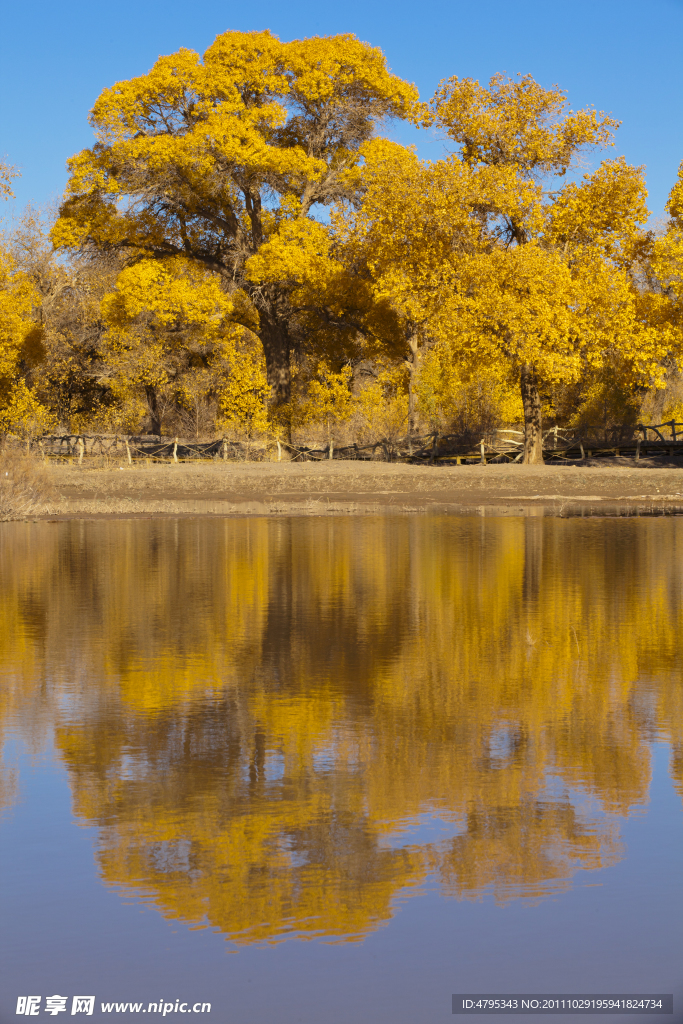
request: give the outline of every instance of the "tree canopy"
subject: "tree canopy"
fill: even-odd
[[[594,160],[594,152],[613,143],[618,121],[592,108],[572,110],[562,89],[495,74],[487,84],[453,75],[423,104],[414,87],[391,73],[382,52],[348,34],[282,42],[269,32],[226,32],[201,55],[186,49],[159,59],[149,73],[105,89],[90,112],[97,142],[69,160],[70,179],[49,238],[34,210],[4,239],[2,301],[5,307],[5,388],[5,429],[34,430],[38,424],[161,432],[232,430],[282,437],[310,424],[329,441],[412,435],[422,427],[482,434],[501,424],[525,424],[525,462],[541,461],[543,419],[575,425],[600,409],[600,419],[633,424],[658,402],[672,409],[683,350],[681,174],[670,195],[668,223],[660,233],[650,231],[644,170],[613,158]],[[443,138],[447,152],[438,160],[421,160],[415,149],[382,137],[381,130],[398,118]],[[0,188],[8,196],[13,169],[1,165]]]
[[[319,207],[354,198],[355,180],[348,172],[356,165],[360,148],[384,117],[406,117],[418,100],[415,88],[389,73],[382,52],[348,35],[283,43],[268,32],[229,32],[219,36],[202,57],[188,49],[159,59],[150,73],[103,91],[90,115],[99,142],[70,160],[71,178],[53,237],[58,246],[85,247],[125,254],[129,259],[182,257],[217,273],[226,292],[242,288],[258,316],[256,331],[263,345],[270,387],[276,403],[290,400],[290,353],[298,338],[298,309],[291,299],[297,269],[311,272],[326,248],[327,226],[314,216]]]

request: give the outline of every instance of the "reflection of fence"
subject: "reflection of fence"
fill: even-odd
[[[194,441],[150,435],[47,435],[23,441],[9,438],[5,442],[25,451],[51,459],[82,462],[93,457],[130,464],[140,460],[184,462],[197,460],[262,461],[273,458],[302,462],[332,460],[400,462],[418,464],[455,464],[503,462],[521,462],[525,435],[520,430],[500,429],[475,442],[458,434],[433,433],[396,438],[384,438],[365,445],[355,444],[337,447],[331,442],[322,448],[319,443],[294,445],[279,441],[260,443],[230,441],[223,437],[209,441]],[[683,455],[683,423],[669,422],[662,424],[639,424],[634,428],[610,428],[584,427],[570,430],[555,427],[543,433],[543,448],[545,461],[560,461],[611,456]]]

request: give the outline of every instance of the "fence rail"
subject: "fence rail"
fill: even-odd
[[[524,436],[522,431],[508,428],[495,431],[477,441],[455,434],[435,432],[398,438],[383,438],[371,443],[336,446],[331,442],[321,448],[318,441],[310,444],[290,444],[280,440],[259,444],[231,441],[224,437],[208,441],[197,441],[152,435],[56,434],[21,440],[9,436],[4,444],[51,459],[82,463],[84,459],[101,458],[132,464],[141,460],[183,462],[198,460],[263,461],[275,458],[301,462],[337,460],[400,462],[418,464],[459,464],[522,461]],[[683,455],[683,424],[673,421],[657,424],[638,424],[632,428],[583,427],[579,429],[551,428],[543,433],[543,452],[546,461],[562,461],[609,456],[632,455],[637,459],[650,455]]]

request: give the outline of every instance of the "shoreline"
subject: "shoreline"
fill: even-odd
[[[311,463],[156,463],[103,469],[51,463],[45,468],[55,495],[28,516],[26,520],[99,519],[140,517],[227,516],[366,514],[611,515],[683,514],[683,467],[657,465],[622,458],[589,463],[528,467],[509,464],[453,467],[351,462]]]

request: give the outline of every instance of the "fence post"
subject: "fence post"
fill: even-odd
[[[79,436],[78,441],[78,445],[79,453],[78,464],[81,465],[82,463],[85,448],[83,438]]]
[[[480,442],[480,465],[486,465],[485,448],[484,441],[483,438]]]
[[[128,464],[132,466],[132,459],[130,450],[127,437],[126,439],[125,437],[124,440],[127,456]]]
[[[173,459],[174,463],[178,463],[177,452],[178,443],[178,439],[177,436],[174,440],[173,453]]]
[[[331,460],[333,459],[333,443],[332,439],[330,439],[328,453],[328,459]]]
[[[672,420],[670,424],[671,425],[672,433],[672,439],[675,444],[676,440],[676,425],[675,420]]]
[[[582,461],[583,460],[585,460],[585,453],[582,441],[580,438],[579,443]]]
[[[222,457],[223,461],[227,461],[227,440],[223,437],[222,444]]]
[[[635,461],[639,461],[640,457],[640,452],[641,440],[642,439],[638,438],[636,444],[636,448]]]
[[[434,464],[436,452],[438,441],[438,432],[435,432],[433,436],[432,448],[430,456],[430,460],[429,464],[432,465]]]

